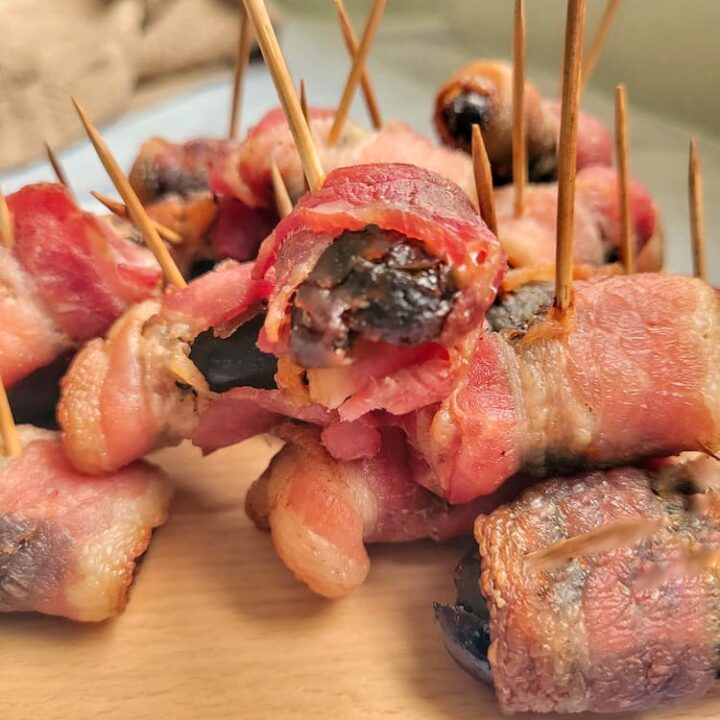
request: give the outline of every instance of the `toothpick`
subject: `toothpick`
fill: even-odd
[[[293,206],[292,202],[281,174],[277,165],[273,157],[270,166],[271,174],[277,210],[280,217],[283,218],[292,212]]]
[[[381,129],[383,125],[378,103],[371,82],[369,74],[366,69],[363,69],[360,82],[364,97],[366,106],[374,128],[378,130]],[[344,40],[351,59],[355,58],[358,48],[358,43],[351,23],[346,11],[343,0],[334,0]]]
[[[307,122],[304,117],[288,70],[263,0],[243,0],[248,14],[252,20],[259,45],[273,80],[280,101],[282,105],[297,147],[308,183],[311,190],[316,190],[321,187],[324,175]]]
[[[474,176],[480,214],[490,230],[496,237],[498,232],[491,167],[480,128],[478,124],[472,124],[472,156]]]
[[[63,168],[53,149],[48,142],[45,142],[46,155],[56,177],[59,183],[63,185],[72,194],[74,194]]]
[[[300,84],[300,105],[304,118],[310,127],[310,117],[309,113],[305,81],[301,77]]]
[[[147,245],[151,249],[162,269],[167,282],[179,288],[185,287],[187,284],[164,243],[161,240],[155,227],[104,140],[91,122],[83,109],[76,100],[72,98],[73,103],[87,134],[116,189],[124,201],[134,225],[138,227]]]
[[[616,87],[615,98],[615,128],[616,160],[618,168],[618,183],[620,199],[621,240],[620,247],[622,261],[626,273],[630,274],[635,271],[634,252],[634,239],[633,222],[630,205],[628,145],[627,100],[626,87],[621,84]]]
[[[585,88],[593,72],[601,54],[611,26],[620,4],[620,0],[608,0],[605,10],[597,29],[590,44],[590,48],[588,54],[583,63],[581,90]]]
[[[91,195],[102,204],[111,212],[122,219],[130,220],[130,216],[126,205],[107,196],[92,190]],[[183,238],[179,233],[152,219],[151,220],[161,238],[172,244],[182,244]]]
[[[526,52],[525,29],[525,13],[523,0],[515,0],[512,41],[513,75],[512,100],[512,147],[514,198],[514,215],[517,219],[522,216],[524,211],[524,189],[526,184],[527,170],[526,122],[525,111],[525,58]]]
[[[528,554],[525,558],[528,569],[535,571],[549,571],[562,566],[573,559],[595,553],[612,551],[620,547],[632,544],[651,536],[661,527],[661,521],[657,519],[635,518],[623,518],[603,525],[590,531],[561,541],[553,545]]]
[[[586,0],[568,0],[564,57],[561,120],[558,153],[558,209],[556,257],[556,282],[555,307],[561,315],[567,312],[571,304],[571,294],[573,259],[574,204],[575,192],[577,131],[580,93],[580,61],[582,56],[583,38],[586,10]]]
[[[186,356],[182,354],[175,354],[168,362],[166,367],[178,383],[190,387],[199,395],[205,395],[209,393],[210,389],[206,379],[192,361]]]
[[[361,39],[354,57],[353,64],[345,86],[335,118],[328,137],[328,144],[332,146],[338,142],[351,105],[352,100],[363,72],[373,39],[378,29],[388,0],[373,0],[373,4]]]
[[[18,457],[22,451],[22,447],[19,438],[7,395],[2,378],[0,378],[0,433],[3,439],[4,453],[5,457]]]
[[[251,23],[241,2],[240,7],[240,22],[238,44],[234,73],[233,87],[231,105],[231,112],[228,135],[231,140],[236,137],[239,124],[242,92],[244,84],[244,79],[249,62],[251,47]]]
[[[708,278],[707,265],[704,214],[703,181],[696,139],[692,138],[690,142],[689,181],[689,197],[694,276],[706,282]]]
[[[0,244],[9,249],[14,245],[14,226],[12,216],[6,198],[0,187]]]

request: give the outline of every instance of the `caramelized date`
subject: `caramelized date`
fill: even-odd
[[[394,232],[386,232],[373,225],[361,231],[344,233],[326,249],[308,278],[298,289],[293,300],[290,345],[291,352],[296,362],[304,367],[325,367],[344,362],[350,355],[354,343],[359,337],[401,345],[417,345],[437,339],[441,333],[445,319],[452,310],[457,288],[447,265],[425,251],[421,243]]]

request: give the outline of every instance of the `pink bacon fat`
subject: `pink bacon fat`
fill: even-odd
[[[720,448],[720,302],[714,290],[697,280],[671,275],[637,274],[574,283],[574,308],[565,328],[545,319],[544,311],[527,321],[530,327],[500,332],[480,332],[474,341],[468,340],[468,367],[448,397],[437,406],[423,409],[402,419],[416,450],[428,461],[438,484],[431,488],[453,503],[461,503],[491,492],[523,467],[545,473],[559,466],[607,466],[645,457],[668,455],[701,447]]]
[[[441,342],[451,342],[479,321],[494,297],[504,269],[504,255],[498,243],[479,217],[469,200],[456,185],[432,173],[411,165],[378,164],[338,169],[330,173],[321,189],[304,197],[263,243],[255,269],[256,277],[263,277],[273,266],[275,273],[275,287],[270,298],[265,326],[264,347],[280,355],[286,352],[290,326],[289,310],[293,294],[307,278],[324,252],[346,231],[361,231],[371,226],[417,241],[427,254],[443,262],[451,269],[458,287],[453,309],[444,321]]]
[[[587,168],[578,173],[576,183],[575,218],[573,242],[574,259],[576,263],[597,266],[619,258],[621,239],[618,176],[612,168],[596,166]],[[524,267],[554,264],[557,227],[557,183],[531,185],[526,188],[524,214],[517,219],[514,215],[514,191],[512,187],[502,188],[495,193],[499,228],[498,237],[507,255],[510,267]],[[663,239],[656,208],[646,189],[638,182],[632,181],[630,187],[630,202],[634,234],[636,270],[641,273],[660,270],[663,262]]]
[[[340,168],[363,164],[384,163],[413,163],[457,183],[471,198],[475,195],[472,167],[468,158],[462,153],[437,146],[404,123],[390,122],[378,132],[368,132],[351,123],[346,123],[343,137],[335,146],[329,146],[327,139],[335,114],[333,110],[311,108],[310,113],[310,126],[323,169],[327,172]],[[237,198],[250,208],[274,208],[274,198],[270,171],[270,160],[275,160],[293,201],[299,199],[306,190],[304,176],[294,141],[282,109],[278,108],[269,112],[249,131],[246,139],[231,153],[213,163],[210,174],[210,186],[215,194]]]
[[[65,187],[49,184],[29,185],[7,198],[14,226],[15,242],[11,250],[2,249],[0,300],[5,321],[0,332],[0,372],[8,386],[58,357],[62,352],[104,332],[127,307],[159,292],[161,272],[150,251],[123,238],[108,224],[78,209]]]
[[[516,501],[478,519],[475,528],[482,564],[482,590],[489,608],[491,645],[488,653],[493,681],[503,713],[642,712],[662,704],[698,698],[717,688],[719,603],[717,589],[717,559],[720,548],[720,467],[712,458],[686,461],[667,476],[630,467],[551,480],[529,490]],[[657,528],[613,548],[589,548],[548,569],[533,567],[527,556],[578,536],[635,519],[638,524],[656,520]],[[698,484],[698,474],[711,479],[709,486]]]
[[[127,602],[137,559],[147,550],[153,529],[163,524],[167,517],[172,492],[170,483],[160,470],[145,462],[135,463],[119,472],[101,479],[82,476],[67,461],[56,433],[39,430],[31,426],[19,426],[23,451],[17,459],[0,458],[0,612],[34,611],[86,622],[102,621],[122,612]]]
[[[405,542],[425,538],[442,541],[468,533],[477,514],[496,506],[498,498],[488,498],[463,506],[453,507],[418,484],[416,477],[428,469],[409,452],[402,433],[395,429],[382,430],[382,448],[370,459],[342,462],[333,459],[323,447],[317,429],[284,424],[275,431],[287,443],[260,479],[249,490],[246,503],[247,514],[262,528],[269,528],[278,555],[297,578],[315,592],[327,598],[341,598],[365,582],[371,564],[364,544],[378,542]]]

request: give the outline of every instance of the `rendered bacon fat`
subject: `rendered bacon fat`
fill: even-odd
[[[269,303],[265,327],[264,347],[279,355],[288,353],[306,367],[342,365],[351,361],[354,343],[361,339],[416,346],[427,342],[449,343],[478,323],[495,295],[504,267],[504,253],[467,198],[456,185],[430,172],[408,165],[381,164],[345,168],[329,173],[321,190],[305,196],[263,244],[254,273],[261,278],[273,267],[276,282]],[[420,330],[416,335],[403,336],[410,326]]]
[[[431,488],[451,501],[460,503],[492,491],[523,467],[543,474],[559,467],[608,466],[644,457],[668,455],[701,447],[720,447],[720,302],[716,293],[702,282],[678,276],[643,274],[577,282],[574,286],[574,308],[565,326],[559,326],[544,313],[552,301],[548,290],[545,306],[537,298],[526,306],[530,316],[515,312],[517,327],[480,333],[466,344],[467,367],[445,400],[433,407],[424,408],[402,420],[415,447],[429,463],[439,484]]]
[[[463,506],[453,507],[418,484],[415,476],[428,470],[410,451],[398,429],[380,430],[381,448],[373,458],[341,462],[332,458],[321,444],[319,430],[284,424],[274,432],[287,442],[264,474],[249,490],[246,506],[247,512],[261,528],[269,528],[278,554],[291,571],[315,592],[329,598],[342,597],[363,583],[369,571],[370,563],[364,544],[376,542],[405,542],[425,538],[441,541],[469,533],[475,516],[496,506],[498,498],[488,498]]]
[[[57,434],[21,425],[19,429],[23,450],[19,458],[0,458],[0,612],[34,611],[81,621],[101,621],[119,614],[125,607],[137,560],[148,547],[153,529],[163,524],[167,516],[171,495],[171,486],[161,471],[148,463],[138,462],[113,475],[98,479],[79,475],[65,457]]]
[[[34,371],[50,363],[66,351],[104,332],[127,307],[157,293],[162,274],[150,251],[123,238],[108,224],[78,208],[66,189],[59,185],[39,184],[27,186],[7,198],[14,225],[15,243],[11,249],[0,248],[0,302],[3,320],[0,330],[0,374],[8,387]]]
[[[504,184],[512,180],[512,68],[506,63],[499,61],[479,61],[472,63],[453,74],[437,93],[435,109],[435,125],[442,142],[449,146],[470,150],[472,124],[478,124],[481,128],[496,184]],[[529,177],[532,182],[542,182],[555,179],[557,166],[556,154],[559,131],[559,102],[544,101],[533,85],[528,82],[525,87],[525,98]],[[598,120],[581,113],[578,127],[577,170],[594,165],[610,166],[612,162],[612,139],[610,133]]]
[[[482,567],[481,589],[488,606],[472,592],[472,577],[461,578],[459,608],[435,607],[449,648],[464,667],[485,680],[492,679],[503,712],[627,712],[647,710],[660,704],[698,698],[717,687],[720,596],[717,591],[720,544],[720,465],[711,458],[675,462],[655,472],[626,468],[551,480],[527,491],[521,498],[476,521],[475,531]],[[537,570],[530,561],[533,553],[587,533],[605,530],[630,520],[640,525],[654,521],[657,528],[640,539],[616,541],[610,549],[589,548],[551,569]],[[489,661],[491,678],[482,666]],[[492,644],[481,641],[486,631]]]

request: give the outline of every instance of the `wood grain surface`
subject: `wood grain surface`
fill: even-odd
[[[157,534],[139,573],[127,612],[115,621],[89,626],[34,615],[0,615],[0,719],[9,720],[229,719],[360,718],[491,720],[501,717],[492,693],[465,676],[446,655],[432,619],[431,601],[452,598],[452,571],[464,543],[442,546],[426,543],[374,548],[371,575],[365,586],[346,600],[332,603],[314,597],[290,575],[275,556],[268,535],[255,529],[243,513],[246,486],[260,473],[276,446],[260,438],[202,460],[198,450],[186,446],[161,453],[155,458],[175,477],[178,488],[171,519]],[[719,716],[717,699],[632,718],[663,720],[714,720]]]

